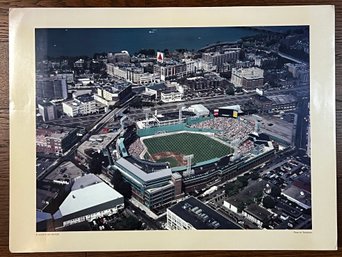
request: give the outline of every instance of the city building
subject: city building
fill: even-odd
[[[183,61],[186,65],[186,72],[187,74],[196,73],[197,71],[202,69],[201,64],[201,59],[184,59]]]
[[[37,79],[36,84],[36,94],[37,100],[41,100],[45,99],[52,100],[62,100],[67,98],[68,97],[67,92],[68,94],[66,79],[57,79],[53,77],[51,78],[41,78]]]
[[[52,76],[58,79],[65,79],[66,81],[66,83],[73,83],[74,81],[74,72],[72,71],[66,72],[67,71],[63,72],[59,72]]]
[[[173,61],[169,61],[167,62],[159,63],[156,65],[154,65],[154,74],[159,74],[162,81],[164,81],[173,77],[181,76],[187,73],[187,64]]]
[[[87,162],[91,160],[91,156],[89,156],[86,152],[90,150],[94,152],[101,152],[106,151],[107,148],[113,141],[118,135],[118,133],[104,133],[106,134],[101,134],[93,135],[86,141],[81,144],[77,149],[77,155],[81,160],[82,163]]]
[[[88,174],[76,179],[71,189],[71,191],[59,207],[58,211],[53,215],[57,229],[82,222],[86,221],[88,222],[101,217],[115,214],[120,210],[124,208],[124,197],[110,186],[93,174]]]
[[[82,95],[78,96],[72,100],[68,101],[62,103],[64,113],[71,117],[75,117],[75,116],[92,114],[97,112],[104,111],[104,110],[103,106],[95,101],[93,96],[91,95],[85,94],[87,95]]]
[[[287,199],[305,209],[310,209],[311,207],[311,193],[295,185],[291,185],[285,189],[281,194],[287,198]]]
[[[103,87],[97,89],[97,94],[94,95],[94,99],[102,104],[106,106],[113,106],[121,104],[128,100],[133,94],[132,89],[132,85],[129,83],[115,83],[108,86]]]
[[[146,81],[146,79],[153,80],[157,78],[153,76],[149,77],[145,72],[144,74],[144,69],[141,67],[136,67],[132,65],[119,65],[121,66],[111,63],[107,63],[106,65],[107,69],[107,73],[112,76],[115,76],[126,80],[134,84],[139,84],[141,80],[141,77],[143,77],[142,81]]]
[[[176,102],[182,101],[183,94],[180,92],[174,87],[170,87],[166,89],[167,90],[161,92],[160,100],[165,103]]]
[[[186,79],[184,83],[188,90],[188,91],[193,92],[212,92],[213,89],[223,88],[227,86],[228,82],[227,80],[214,73],[207,73],[203,75],[205,76],[200,76],[190,77]]]
[[[272,101],[272,111],[291,111],[296,109],[297,107],[298,101],[296,97],[292,95],[271,95],[273,96],[268,96],[266,97]]]
[[[243,90],[248,91],[252,91],[256,89],[257,88],[262,88],[263,86],[264,76],[264,72],[262,69],[255,67],[251,67],[253,68],[238,68],[240,69],[233,68],[232,70],[232,74],[231,81],[234,85],[237,88],[241,86]]]
[[[39,102],[38,105],[38,109],[40,114],[41,114],[43,121],[48,121],[53,120],[57,118],[57,111],[56,106],[49,102]]]
[[[155,99],[160,100],[162,92],[166,91],[168,87],[166,86],[164,82],[160,82],[162,83],[152,83],[146,86],[145,89],[145,93],[152,94],[150,95],[155,95]]]
[[[220,214],[208,206],[197,199],[193,197],[189,197],[173,206],[167,209],[167,228],[170,230],[190,230],[213,229],[242,229],[239,225],[231,221]]]
[[[74,164],[70,161],[65,161],[67,162],[63,162],[55,168],[48,174],[46,175],[42,181],[45,183],[49,183],[59,185],[69,185],[73,183],[74,179],[75,179],[84,175],[84,172]]]
[[[148,73],[144,73],[140,75],[139,80],[139,84],[142,85],[147,85],[151,83],[160,83],[160,76],[156,75],[157,74]]]
[[[261,228],[262,226],[267,224],[270,219],[272,215],[273,214],[266,209],[254,203],[247,207],[242,211],[242,215],[247,219],[256,224]]]
[[[110,63],[130,63],[130,58],[131,60],[129,53],[126,51],[120,51],[122,52],[114,53],[108,53],[107,57],[107,61]]]
[[[152,209],[168,204],[175,199],[175,186],[172,181],[171,176],[172,176],[171,169],[162,164],[155,163],[137,159],[131,156],[119,158],[115,163],[115,168],[120,171],[123,177],[132,187],[132,197]]]
[[[255,58],[255,66],[265,69],[267,69],[276,68],[278,61],[278,57],[272,56],[262,57],[260,56]]]
[[[74,68],[83,68],[85,63],[84,59],[80,59],[74,62]]]
[[[67,151],[71,147],[72,147],[77,140],[77,135],[78,129],[74,128],[58,126],[42,125],[37,125],[36,132],[36,144],[37,152],[40,152],[46,154],[52,153],[58,155],[62,154]]]
[[[298,101],[296,97],[292,95],[278,95],[266,96],[268,97],[261,95],[254,95],[251,100],[253,104],[259,111],[264,112],[268,112],[275,111],[273,112],[282,111],[291,111],[296,109],[297,107]]]
[[[239,56],[240,49],[230,49],[232,50],[227,50],[223,52],[216,52],[204,53],[202,54],[202,58],[205,62],[210,63],[213,65],[220,66],[221,66],[226,63],[233,63],[237,61]]]

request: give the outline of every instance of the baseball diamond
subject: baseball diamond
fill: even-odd
[[[142,140],[146,147],[148,152],[152,158],[153,161],[160,162],[169,162],[171,167],[178,166],[182,166],[187,164],[183,159],[183,156],[193,154],[194,156],[193,163],[201,162],[215,158],[219,158],[227,155],[233,152],[232,148],[222,143],[217,140],[210,138],[209,136],[197,133],[180,133],[160,136],[148,138]]]

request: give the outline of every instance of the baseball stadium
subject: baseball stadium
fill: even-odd
[[[216,117],[208,114],[200,116],[179,110],[179,112],[160,115],[153,114],[125,129],[116,143],[117,154],[115,164],[115,169],[121,172],[125,180],[131,184],[133,197],[151,209],[157,209],[173,202],[185,193],[203,189],[217,181],[222,181],[230,179],[264,162],[273,156],[275,152],[274,144],[268,135],[258,132],[258,124],[254,120],[241,117]]]

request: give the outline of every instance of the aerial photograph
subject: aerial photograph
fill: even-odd
[[[36,146],[36,232],[94,231],[207,230],[312,230],[311,195],[310,83],[310,63],[309,26],[269,26],[263,27],[85,28],[40,28],[35,30]]]

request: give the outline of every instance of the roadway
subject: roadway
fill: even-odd
[[[307,136],[308,118],[309,114],[308,101],[307,99],[303,99],[299,104],[298,111],[297,125],[296,130],[295,145],[297,149],[304,150],[306,151],[307,147]]]
[[[240,95],[220,95],[213,97],[207,97],[195,98],[191,100],[185,102],[165,103],[167,104],[157,105],[151,108],[151,113],[157,110],[159,114],[168,113],[166,112],[174,111],[178,110],[178,105],[182,103],[186,104],[188,106],[196,104],[202,104],[210,109],[221,107],[226,105],[230,105],[243,104],[249,101],[251,97],[257,95],[254,91]],[[273,90],[267,91],[263,94],[266,96],[270,96],[290,93],[294,91],[297,92],[308,92],[308,88],[304,86],[305,87],[300,87],[285,89]],[[139,119],[145,116],[142,109],[134,109],[134,113],[129,114],[129,117],[135,119]]]

